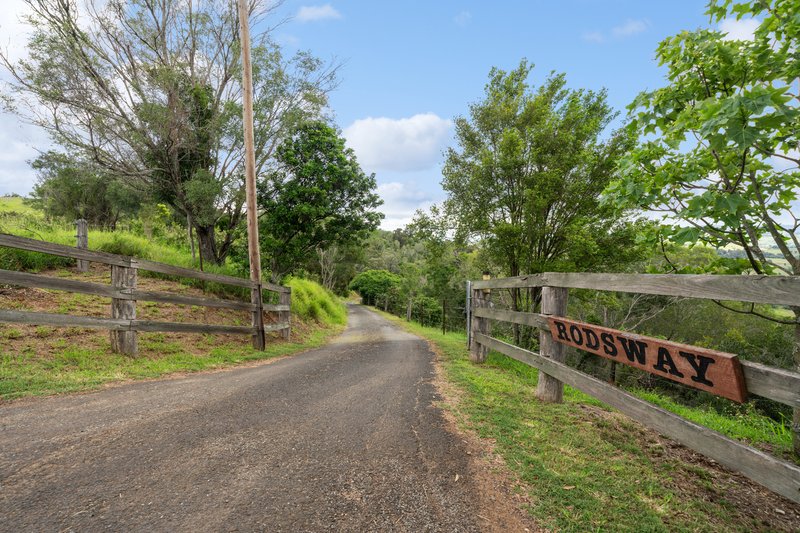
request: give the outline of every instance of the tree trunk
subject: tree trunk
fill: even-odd
[[[511,288],[512,304],[512,310],[516,312],[521,311],[520,304],[520,288]],[[513,322],[512,326],[514,341],[515,346],[521,346],[521,329],[519,324]]]
[[[411,321],[412,313],[412,304],[413,300],[410,296],[407,304],[406,315],[406,319],[409,323]]]
[[[187,235],[190,243],[192,259],[192,265],[196,260],[196,254],[194,238],[193,233],[193,226],[191,222],[191,217],[187,212]]]
[[[220,264],[219,258],[218,258],[214,226],[203,226],[197,225],[195,228],[198,241],[199,251],[204,261],[210,262],[216,264]]]

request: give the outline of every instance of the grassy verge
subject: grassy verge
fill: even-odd
[[[284,342],[275,334],[268,339],[266,351],[252,350],[248,337],[167,333],[139,333],[139,357],[131,358],[113,353],[110,348],[109,335],[107,331],[10,324],[0,324],[0,401],[29,396],[88,390],[113,381],[153,378],[177,372],[193,372],[230,366],[245,362],[271,359],[319,346],[341,331],[346,323],[346,310],[337,297],[311,280],[293,279],[287,283],[293,290],[292,315],[292,341]],[[91,316],[108,316],[108,300],[103,298],[61,292],[21,289],[0,293],[0,307]],[[137,305],[140,318],[181,322],[243,325],[250,322],[246,312],[144,302]],[[157,280],[142,280],[142,286],[147,289],[175,291],[179,294],[200,295],[199,291],[169,281]],[[72,277],[73,273],[64,270],[62,274]]]
[[[531,514],[543,527],[565,531],[737,531],[792,529],[781,522],[771,523],[770,509],[760,515],[741,501],[743,491],[730,478],[703,467],[702,461],[691,462],[691,456],[585,394],[566,386],[564,404],[541,404],[534,399],[538,370],[496,353],[491,353],[486,363],[480,366],[469,363],[463,334],[442,334],[440,330],[424,327],[383,314],[411,332],[428,339],[438,348],[445,377],[458,391],[458,402],[448,406],[462,426],[495,443],[495,449],[511,470],[527,487]],[[758,415],[731,420],[699,410],[670,405],[664,398],[648,398],[667,408],[680,408],[681,414],[731,436],[769,443],[784,443],[782,433],[769,428]]]
[[[342,330],[341,326],[317,327],[308,328],[298,340],[283,342],[275,339],[269,340],[265,352],[251,349],[248,340],[238,340],[220,345],[210,336],[195,336],[191,353],[187,344],[164,334],[140,334],[140,350],[144,355],[135,359],[110,352],[110,345],[83,347],[63,337],[58,344],[45,358],[35,350],[9,351],[0,345],[0,400],[9,400],[21,397],[90,390],[115,381],[155,378],[178,372],[194,372],[227,367],[246,362],[260,361],[293,354],[322,345]],[[3,335],[13,335],[15,330],[4,330]],[[82,332],[76,327],[73,332],[79,337]],[[42,334],[50,335],[49,327]]]

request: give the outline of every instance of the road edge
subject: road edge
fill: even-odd
[[[378,309],[366,307],[371,311],[425,342],[433,356],[433,365],[435,374],[431,382],[440,400],[434,404],[440,411],[445,424],[445,430],[451,433],[463,443],[467,449],[469,472],[479,498],[477,504],[479,509],[476,515],[483,531],[502,533],[517,531],[529,533],[545,531],[525,509],[531,503],[526,485],[506,464],[503,458],[494,451],[494,444],[491,439],[482,438],[472,429],[460,421],[461,413],[459,406],[461,392],[456,384],[449,381],[442,365],[442,352],[434,341],[418,335],[406,327],[402,319]]]

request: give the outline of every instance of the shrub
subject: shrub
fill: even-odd
[[[308,320],[313,320],[319,323],[329,325],[345,325],[347,320],[347,313],[344,304],[330,291],[313,281],[297,278],[288,278],[284,284],[292,288],[292,302],[291,307],[292,313],[301,318]]]

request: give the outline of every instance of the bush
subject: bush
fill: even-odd
[[[292,302],[291,307],[292,313],[301,318],[308,320],[313,320],[321,324],[332,325],[344,325],[347,321],[347,312],[345,306],[334,294],[315,282],[309,280],[297,278],[288,278],[284,284],[292,288]]]

